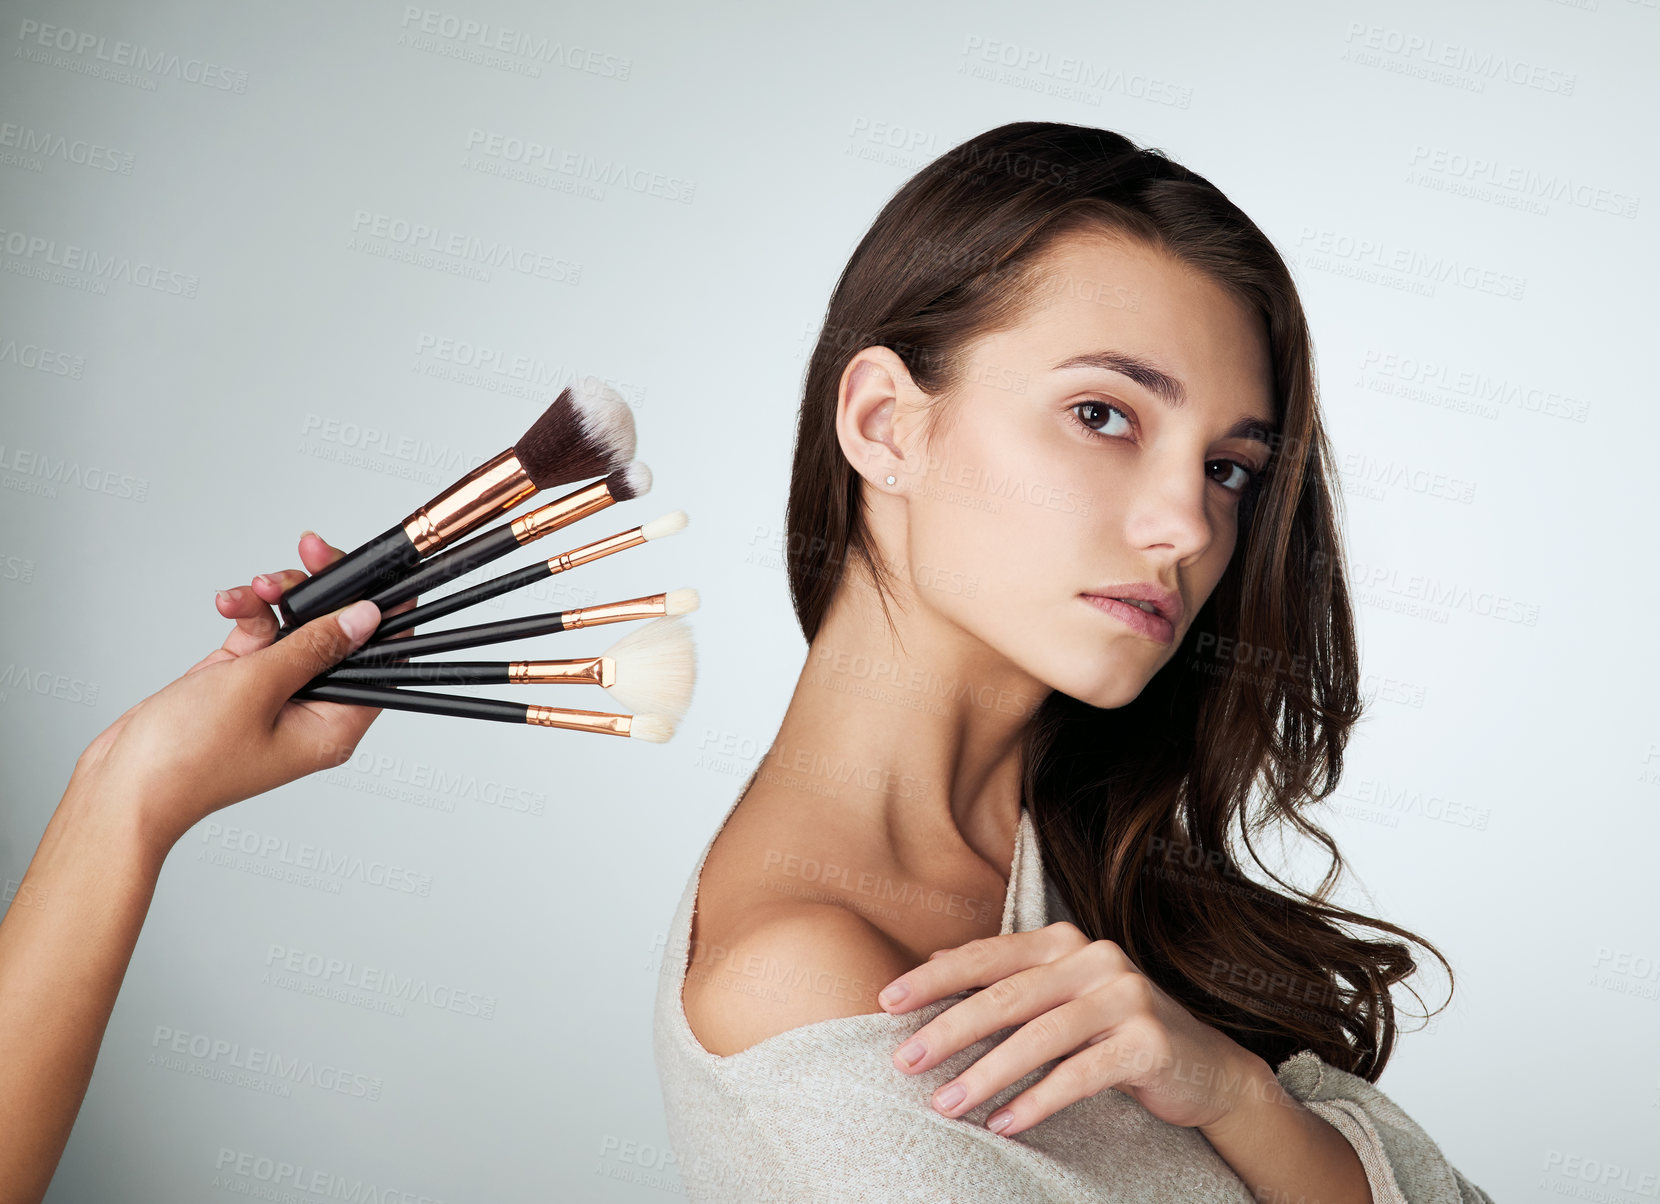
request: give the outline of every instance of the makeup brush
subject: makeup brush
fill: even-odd
[[[591,376],[565,388],[516,444],[466,475],[395,526],[289,589],[278,604],[286,633],[308,621],[382,589],[426,557],[546,488],[609,473],[633,459],[636,443],[632,414],[622,396]]]
[[[336,668],[318,677],[312,684],[347,683],[386,685],[592,684],[603,687],[626,711],[657,714],[678,720],[688,707],[695,679],[695,651],[689,628],[680,617],[664,617],[633,631],[613,643],[602,655],[589,658],[533,661],[461,662],[422,661],[418,663]]]
[[[666,742],[673,735],[674,723],[669,717],[643,714],[632,715],[558,708],[493,699],[423,692],[387,686],[344,683],[307,686],[291,697],[301,700],[310,699],[466,718],[474,718],[631,737],[657,743]]]
[[[690,613],[699,607],[698,591],[688,587],[636,598],[391,639],[379,644],[365,645],[339,663],[341,667],[386,664],[412,656],[423,656],[616,622]]]
[[[452,547],[423,562],[413,573],[373,594],[370,599],[384,612],[402,602],[431,590],[527,544],[616,503],[640,497],[650,490],[653,478],[645,463],[635,460],[599,481],[560,497],[507,523]]]
[[[678,532],[687,525],[685,511],[674,511],[644,524],[602,539],[394,615],[384,617],[363,647],[374,646],[391,636],[592,561]]]

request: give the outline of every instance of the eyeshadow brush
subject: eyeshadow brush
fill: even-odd
[[[365,645],[338,663],[342,666],[385,665],[410,656],[424,656],[622,621],[690,613],[700,606],[697,589],[685,587],[642,597],[391,639],[379,644]]]
[[[674,723],[668,716],[621,714],[558,708],[495,699],[423,692],[392,687],[349,683],[309,685],[293,695],[294,699],[327,701],[456,717],[484,719],[535,726],[594,732],[635,738],[657,743],[665,742],[673,735]]]
[[[626,530],[423,604],[401,613],[384,617],[363,647],[373,647],[394,635],[595,560],[674,534],[686,527],[687,517],[684,511],[674,511],[639,526]]]
[[[649,468],[637,459],[594,483],[560,497],[492,530],[479,534],[428,559],[407,576],[383,588],[369,597],[383,613],[414,596],[426,593],[516,549],[619,502],[631,500],[647,493],[653,484]]]

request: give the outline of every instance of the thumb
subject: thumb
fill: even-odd
[[[363,599],[306,623],[287,637],[241,659],[257,667],[261,689],[274,711],[315,677],[333,666],[364,643],[380,622],[380,610],[371,600]]]

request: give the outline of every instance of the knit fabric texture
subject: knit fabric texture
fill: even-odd
[[[698,858],[670,925],[657,987],[652,1041],[677,1168],[688,1199],[700,1202],[929,1202],[1166,1201],[1184,1204],[1254,1204],[1253,1194],[1196,1128],[1168,1125],[1119,1090],[1105,1090],[1070,1105],[1029,1129],[1006,1138],[983,1127],[990,1114],[1043,1077],[1060,1059],[1044,1064],[956,1119],[933,1110],[930,1096],[1015,1030],[1011,1027],[982,1039],[930,1070],[907,1076],[892,1066],[892,1053],[910,1034],[970,993],[963,991],[901,1015],[874,1013],[831,1018],[779,1033],[731,1056],[713,1055],[698,1042],[682,1007],[693,911],[702,868],[735,800]],[[1356,1150],[1368,1177],[1374,1204],[1491,1204],[1490,1198],[1456,1171],[1429,1136],[1375,1086],[1303,1050],[1275,1071],[1286,1091],[1335,1127]],[[1031,814],[1022,808],[1000,932],[1027,931],[1071,916],[1044,871]]]

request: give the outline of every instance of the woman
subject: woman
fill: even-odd
[[[673,921],[657,1002],[655,1048],[677,1160],[690,1196],[703,1200],[1066,1199],[1484,1201],[1375,1083],[1395,1044],[1392,986],[1416,969],[1406,941],[1346,932],[1355,923],[1424,945],[1409,932],[1330,903],[1342,860],[1304,808],[1336,787],[1346,736],[1359,716],[1356,650],[1306,322],[1289,272],[1268,239],[1207,180],[1109,131],[1023,121],[972,138],[920,172],[889,201],[841,274],[805,377],[787,516],[789,585],[810,651],[776,739],[699,857]],[[1228,837],[1284,821],[1326,844],[1334,864],[1315,893],[1247,875]]]

